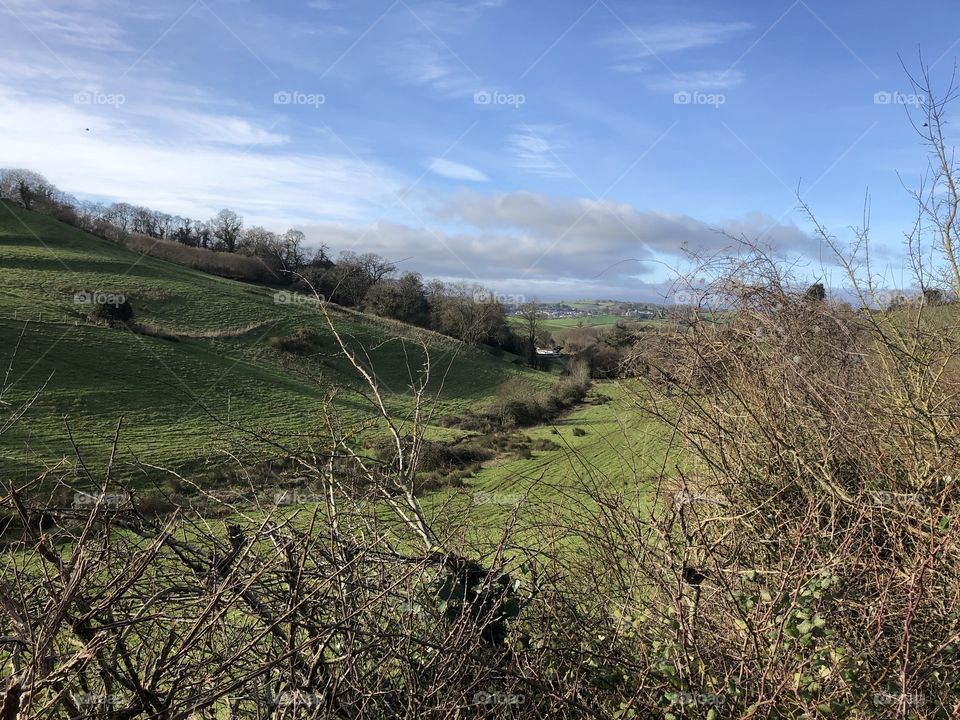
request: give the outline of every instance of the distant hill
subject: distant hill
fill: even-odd
[[[7,375],[2,412],[18,405],[47,383],[39,399],[20,422],[0,438],[0,470],[5,475],[33,472],[64,457],[74,466],[67,425],[92,468],[103,468],[119,417],[124,417],[117,462],[129,474],[134,461],[193,469],[225,459],[223,453],[245,437],[234,426],[255,428],[302,443],[319,430],[324,400],[333,386],[357,386],[355,374],[340,355],[317,306],[287,291],[220,278],[130,251],[44,216],[0,202],[0,352],[5,370],[19,341],[19,350]],[[416,342],[425,342],[433,358],[435,389],[440,391],[439,416],[484,403],[505,381],[518,379],[539,387],[551,380],[491,354],[432,332],[330,305],[337,329],[357,347],[365,346],[393,410],[402,415],[410,406],[408,361],[415,368],[422,358]],[[98,301],[126,299],[136,322],[147,334],[109,327],[88,318]],[[338,418],[359,420],[370,412],[356,393],[340,393],[334,404]]]

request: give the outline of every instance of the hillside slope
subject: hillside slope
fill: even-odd
[[[258,429],[300,444],[322,431],[324,401],[332,387],[357,387],[356,374],[342,357],[317,306],[275,289],[227,280],[135,253],[46,217],[0,203],[0,349],[4,371],[10,363],[1,410],[5,414],[44,387],[37,402],[16,426],[0,436],[0,470],[4,475],[30,473],[64,458],[70,467],[76,467],[70,434],[92,470],[104,466],[118,420],[124,418],[117,466],[130,475],[134,463],[194,468],[220,458],[245,437],[238,428]],[[430,350],[433,389],[440,396],[436,417],[484,402],[506,381],[519,377],[534,387],[549,383],[549,379],[435,333],[330,306],[336,327],[355,349],[367,352],[393,411],[401,415],[409,409],[411,373],[423,362],[420,341]],[[176,335],[176,341],[111,328],[87,320],[91,306],[75,300],[84,293],[124,295],[134,310],[134,321]],[[348,422],[369,416],[369,407],[357,393],[340,392],[334,404],[338,420]],[[306,354],[285,353],[270,344],[270,338],[289,337],[298,331],[314,333],[315,343]]]

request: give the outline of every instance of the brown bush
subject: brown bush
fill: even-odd
[[[269,346],[280,351],[297,355],[308,355],[316,353],[322,342],[322,338],[319,333],[309,328],[299,328],[288,336],[271,336],[267,341]]]

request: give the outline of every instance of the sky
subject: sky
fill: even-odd
[[[926,169],[926,152],[906,116],[924,99],[914,94],[905,70],[917,71],[920,51],[937,80],[948,81],[960,48],[960,4],[953,2],[754,0],[653,2],[648,0],[185,0],[144,3],[121,0],[0,0],[0,167],[29,167],[80,199],[124,201],[203,220],[226,206],[277,232],[293,226],[337,251],[376,252],[425,277],[478,282],[496,291],[547,300],[593,298],[664,300],[674,273],[688,270],[691,257],[730,252],[741,235],[790,260],[803,276],[839,283],[839,272],[798,207],[798,195],[841,240],[862,221],[868,192],[875,258],[896,284],[901,277],[903,238],[915,214],[908,192]]]

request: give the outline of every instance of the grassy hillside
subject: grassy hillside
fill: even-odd
[[[4,205],[0,206],[0,350],[4,369],[12,360],[3,401],[13,408],[45,385],[40,398],[19,424],[0,438],[0,469],[6,474],[32,472],[65,457],[74,464],[67,426],[92,469],[103,467],[118,420],[124,417],[118,463],[129,471],[132,462],[179,466],[219,457],[242,439],[237,425],[304,440],[317,430],[325,396],[333,386],[356,387],[357,378],[340,354],[316,305],[293,301],[279,290],[222,279],[132,252],[40,215]],[[426,342],[433,364],[433,389],[439,392],[441,413],[454,412],[484,402],[505,382],[518,377],[538,388],[551,380],[474,348],[429,332],[331,306],[336,327],[355,348],[366,348],[393,410],[401,414],[410,406],[408,363],[415,368],[424,360],[417,342]],[[87,321],[90,306],[75,301],[77,293],[122,294],[131,302],[135,321],[177,335],[176,341],[111,328]],[[318,339],[307,355],[295,355],[270,346],[270,337],[288,337],[300,330],[312,331]],[[356,394],[341,393],[335,402],[337,417],[347,421],[367,415],[367,408]]]

